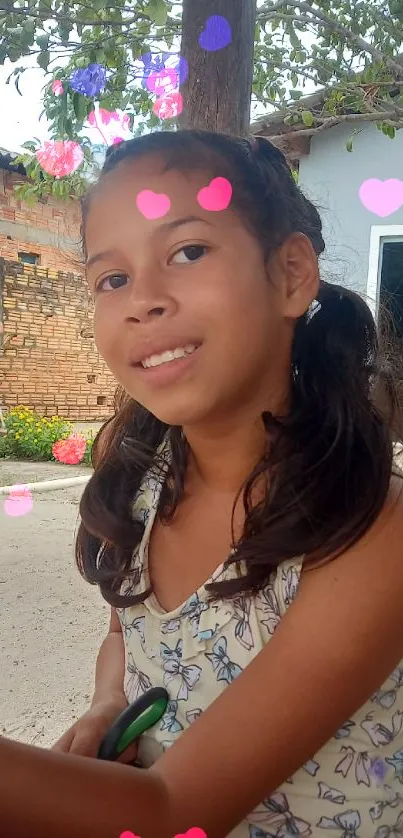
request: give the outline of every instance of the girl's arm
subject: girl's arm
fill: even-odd
[[[327,742],[345,721],[354,714],[390,674],[403,655],[403,502],[393,491],[384,511],[366,536],[337,560],[304,574],[298,596],[267,645],[241,675],[148,771],[57,754],[5,741],[0,744],[0,820],[5,835],[24,838],[29,834],[43,838],[118,838],[125,829],[145,838],[170,838],[193,827],[202,827],[210,838],[223,838],[263,799],[273,792]]]
[[[124,689],[125,655],[121,625],[115,609],[111,607],[111,613],[109,631],[100,648],[97,659],[95,677],[95,688],[91,706],[106,702],[119,704],[124,709],[127,704]]]
[[[107,731],[122,711],[128,706],[124,692],[124,670],[125,666],[124,643],[119,620],[115,609],[112,608],[109,631],[100,648],[97,658],[95,680],[95,689],[90,709],[63,734],[53,746],[54,751],[93,757],[97,755],[101,741]],[[131,746],[119,760],[129,762],[134,759],[136,752],[136,746]]]

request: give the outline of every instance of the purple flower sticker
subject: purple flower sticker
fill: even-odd
[[[90,97],[94,97],[103,91],[106,83],[106,68],[99,64],[89,64],[87,68],[75,70],[70,78],[70,87],[76,92]]]
[[[199,44],[202,49],[213,52],[218,51],[228,46],[232,40],[232,29],[227,19],[219,15],[215,15],[208,18],[204,29],[199,38]]]

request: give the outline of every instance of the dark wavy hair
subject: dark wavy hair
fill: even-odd
[[[274,569],[284,560],[303,555],[311,564],[335,555],[354,544],[377,518],[385,502],[393,469],[393,423],[399,412],[390,347],[385,347],[368,306],[360,296],[341,286],[321,281],[317,299],[296,324],[290,373],[290,408],[286,418],[264,413],[262,417],[270,445],[242,488],[245,517],[243,532],[227,562],[245,562],[246,572],[235,579],[209,585],[212,597],[226,597],[262,589]],[[142,538],[144,525],[132,517],[131,506],[145,473],[156,460],[156,449],[168,434],[172,454],[158,512],[162,520],[170,521],[183,497],[189,447],[180,428],[167,426],[118,387],[114,414],[97,434],[93,449],[94,472],[84,491],[80,506],[81,521],[76,542],[76,559],[82,575],[92,584],[98,584],[105,599],[116,607],[129,606],[147,598],[135,591],[138,580],[131,568],[133,553]],[[216,176],[227,176],[233,186],[233,205],[268,256],[294,232],[306,234],[319,258],[325,247],[319,213],[297,185],[283,154],[265,138],[246,140],[203,131],[156,132],[109,148],[100,179],[101,183],[121,164],[153,153],[163,157],[167,169],[190,170],[197,168]],[[265,472],[271,474],[265,498],[255,506],[252,501],[254,485]],[[85,257],[85,219],[98,186],[93,186],[82,202],[82,236]],[[130,577],[132,595],[120,595],[121,582]]]

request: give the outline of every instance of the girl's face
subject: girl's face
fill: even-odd
[[[166,424],[184,426],[234,420],[243,415],[260,415],[263,410],[277,408],[287,394],[290,375],[290,356],[295,318],[305,312],[317,293],[317,261],[308,239],[297,233],[265,264],[262,248],[232,209],[216,212],[203,210],[197,203],[197,193],[211,181],[211,175],[199,171],[186,175],[174,170],[164,172],[164,162],[153,154],[135,162],[124,161],[103,180],[91,202],[86,222],[87,275],[95,303],[94,323],[96,344],[107,365],[128,393]],[[172,207],[164,217],[148,221],[136,207],[136,196],[144,190],[168,194]]]

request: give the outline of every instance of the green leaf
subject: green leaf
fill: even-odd
[[[76,91],[73,96],[73,106],[75,115],[78,121],[83,122],[87,115],[87,105],[86,98],[78,93]]]
[[[67,42],[69,39],[69,35],[73,28],[73,24],[67,21],[60,21],[58,26],[59,30],[59,33],[61,41]]]
[[[35,152],[36,148],[35,143],[32,141],[27,141],[23,143],[21,147],[26,149],[32,152]]]
[[[290,39],[291,44],[295,49],[299,50],[301,46],[301,43],[292,25],[291,24],[290,30],[289,28],[288,32]]]
[[[21,56],[21,49],[16,47],[10,47],[8,51],[8,55],[9,59],[12,63],[16,61],[18,61]]]
[[[149,0],[145,8],[145,12],[157,26],[163,26],[166,24],[168,15],[166,6],[164,0]]]
[[[48,49],[49,41],[49,34],[45,33],[36,37],[36,42],[40,49],[42,50],[46,50]]]
[[[43,50],[37,57],[37,63],[41,69],[45,70],[45,72],[48,68],[49,63],[50,59],[50,52],[47,50]]]
[[[353,138],[351,137],[347,140],[346,145],[346,149],[348,152],[352,152],[353,150]]]
[[[305,110],[301,112],[301,117],[304,125],[309,128],[310,126],[311,128],[314,123],[314,117],[312,113],[309,111]]]

